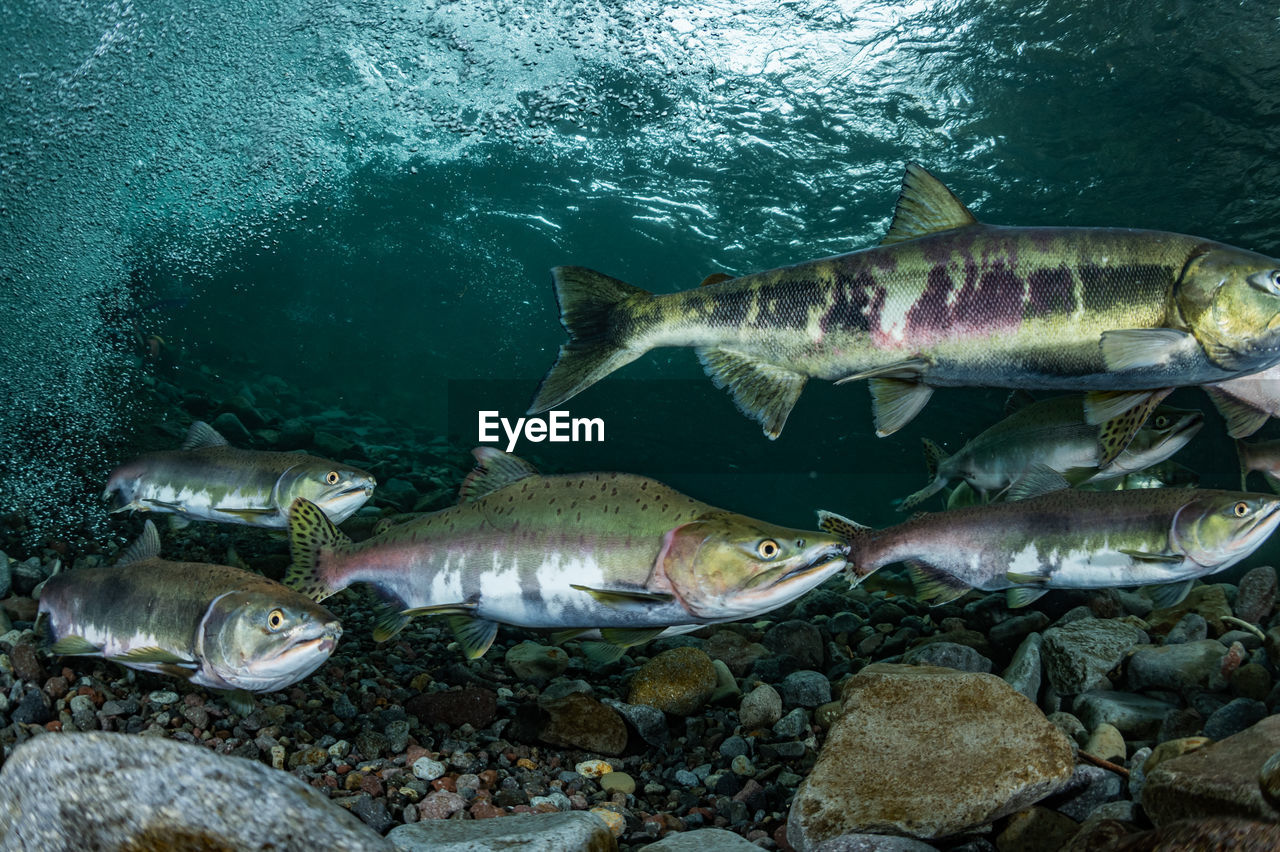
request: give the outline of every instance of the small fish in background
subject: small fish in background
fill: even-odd
[[[977,492],[980,503],[1006,498],[1013,500],[1086,483],[1117,479],[1161,463],[1186,445],[1204,424],[1201,411],[1159,405],[1116,459],[1103,467],[1096,428],[1086,422],[1084,397],[1072,395],[1033,401],[1021,396],[1011,403],[1018,407],[1010,415],[972,439],[949,457],[935,443],[925,440],[926,458],[932,476],[930,483],[902,500],[899,510],[908,511],[958,479]]]
[[[1164,488],[1198,488],[1200,483],[1200,475],[1192,469],[1170,459],[1148,468],[1128,473],[1118,479],[1094,480],[1077,486],[1080,490],[1093,491],[1107,491]],[[964,480],[946,494],[946,506],[948,510],[971,506],[982,505],[986,502]]]
[[[989,591],[1007,589],[1009,607],[1025,606],[1050,590],[1146,586],[1157,606],[1169,606],[1182,598],[1195,579],[1232,567],[1259,547],[1280,523],[1280,497],[1252,493],[1178,488],[1100,492],[1064,490],[1021,501],[989,504],[936,513],[924,513],[895,526],[876,531],[834,514],[820,512],[822,529],[842,536],[850,545],[848,575],[854,585],[881,567],[894,563],[904,563],[921,599],[937,605],[954,599],[973,588]]]
[[[537,391],[529,413],[554,408],[655,347],[693,347],[715,386],[728,389],[740,410],[776,439],[810,377],[844,383],[866,379],[871,388],[877,435],[890,435],[913,419],[938,387],[978,386],[1087,392],[1087,421],[1098,428],[1103,464],[1112,461],[1172,387],[1217,383],[1271,368],[1280,360],[1280,260],[1194,236],[1128,228],[1009,227],[984,224],[938,179],[914,162],[907,166],[892,223],[879,246],[720,281],[718,276],[700,288],[658,295],[584,267],[564,266],[552,270],[561,322],[569,337]]]
[[[1236,446],[1240,467],[1242,489],[1247,487],[1246,482],[1249,474],[1256,471],[1261,473],[1273,491],[1280,492],[1280,440],[1272,440],[1249,443],[1237,439]]]
[[[1247,437],[1255,433],[1269,418],[1280,417],[1280,364],[1260,372],[1204,386],[1205,390],[1226,421],[1228,435],[1233,438]]]
[[[368,500],[376,485],[375,477],[365,471],[303,453],[257,451],[231,447],[219,433],[203,421],[194,421],[180,450],[144,454],[116,468],[109,477],[103,496],[112,512],[141,511],[172,513],[183,519],[214,521],[268,528],[287,528],[289,507],[298,496],[317,504],[335,524],[346,520]]]
[[[160,540],[154,524],[148,520],[141,535],[112,567],[65,571],[47,579],[40,594],[38,611],[47,621],[51,652],[62,655],[98,656],[131,668],[173,676],[209,688],[233,691],[227,698],[237,712],[246,712],[252,702],[245,693],[278,691],[308,676],[329,658],[343,632],[340,623],[327,609],[281,584],[257,574],[222,565],[168,561],[160,558]]]
[[[836,535],[780,527],[698,502],[654,480],[616,472],[542,476],[525,461],[488,446],[472,450],[478,464],[462,485],[459,504],[395,525],[365,541],[354,544],[305,499],[296,500],[289,519],[293,561],[285,583],[318,601],[356,583],[372,584],[387,602],[373,635],[380,642],[392,637],[415,615],[444,615],[468,658],[483,656],[493,641],[499,624],[556,631],[558,640],[596,634],[611,648],[583,647],[597,663],[617,658],[626,647],[701,625],[757,616],[794,600],[844,568],[847,546]]]

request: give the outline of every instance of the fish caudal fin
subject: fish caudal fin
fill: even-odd
[[[851,586],[855,586],[877,569],[879,565],[868,566],[863,564],[860,554],[862,546],[872,533],[872,529],[835,513],[824,510],[818,510],[819,528],[826,532],[839,537],[849,545],[849,552],[846,558],[847,565],[845,571]]]
[[[528,413],[545,411],[563,403],[610,373],[637,358],[645,351],[628,348],[627,341],[620,339],[619,314],[631,300],[644,301],[653,298],[649,292],[586,268],[565,266],[553,268],[552,272],[562,323],[570,338],[560,349],[557,361],[543,378]]]
[[[1247,491],[1247,480],[1250,470],[1248,456],[1248,446],[1244,441],[1237,439],[1235,442],[1237,456],[1241,479],[1241,491]]]
[[[286,573],[285,584],[315,601],[321,601],[346,587],[347,583],[325,571],[325,564],[333,553],[350,545],[350,540],[336,528],[319,507],[303,498],[294,499],[289,514],[289,534],[292,562]]]

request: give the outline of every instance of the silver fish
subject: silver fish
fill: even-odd
[[[193,423],[180,450],[147,453],[113,470],[103,495],[113,512],[136,511],[172,513],[182,518],[273,528],[286,528],[288,507],[299,496],[318,505],[334,523],[341,523],[367,501],[377,483],[373,476],[362,470],[302,453],[266,452],[233,448],[211,426],[199,421]]]
[[[262,692],[282,689],[306,677],[328,659],[342,633],[341,624],[328,610],[276,581],[229,566],[161,560],[159,536],[153,523],[148,520],[140,537],[113,567],[66,571],[47,580],[39,599],[39,611],[48,621],[51,649],[55,654],[99,656],[132,668],[165,674],[214,689]]]

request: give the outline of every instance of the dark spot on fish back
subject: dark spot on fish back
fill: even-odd
[[[1073,278],[1069,269],[1063,265],[1058,267],[1035,270],[1028,275],[1027,296],[1027,305],[1024,315],[1028,318],[1039,318],[1070,311],[1073,306]]]
[[[834,292],[831,304],[820,320],[820,327],[824,332],[833,328],[865,332],[879,327],[885,292],[883,287],[877,287],[875,277],[865,270],[852,275],[842,272],[836,274]]]

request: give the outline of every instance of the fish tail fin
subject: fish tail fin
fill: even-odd
[[[861,550],[873,531],[872,528],[862,525],[838,514],[824,510],[818,510],[820,529],[842,539],[850,548],[846,558],[847,564],[845,572],[849,579],[851,586],[855,586],[877,569],[879,565],[866,566],[861,555]]]
[[[1249,462],[1249,445],[1242,440],[1236,438],[1235,445],[1241,479],[1241,491],[1247,491],[1247,479],[1250,471]]]
[[[563,266],[553,268],[552,273],[563,326],[569,335],[569,341],[561,346],[556,362],[543,378],[528,413],[542,412],[561,404],[610,373],[640,356],[645,350],[631,348],[619,321],[632,304],[652,299],[652,293],[584,267]]]
[[[300,497],[294,500],[289,512],[289,535],[292,560],[285,577],[285,584],[316,601],[321,601],[346,587],[349,581],[333,573],[331,557],[351,545],[350,539],[340,532],[318,506]]]
[[[928,439],[922,439],[924,447],[925,460],[927,471],[930,481],[925,487],[903,498],[898,507],[899,511],[909,511],[913,509],[925,500],[937,493],[946,485],[947,479],[939,475],[940,466],[948,457],[944,450],[936,443]]]

